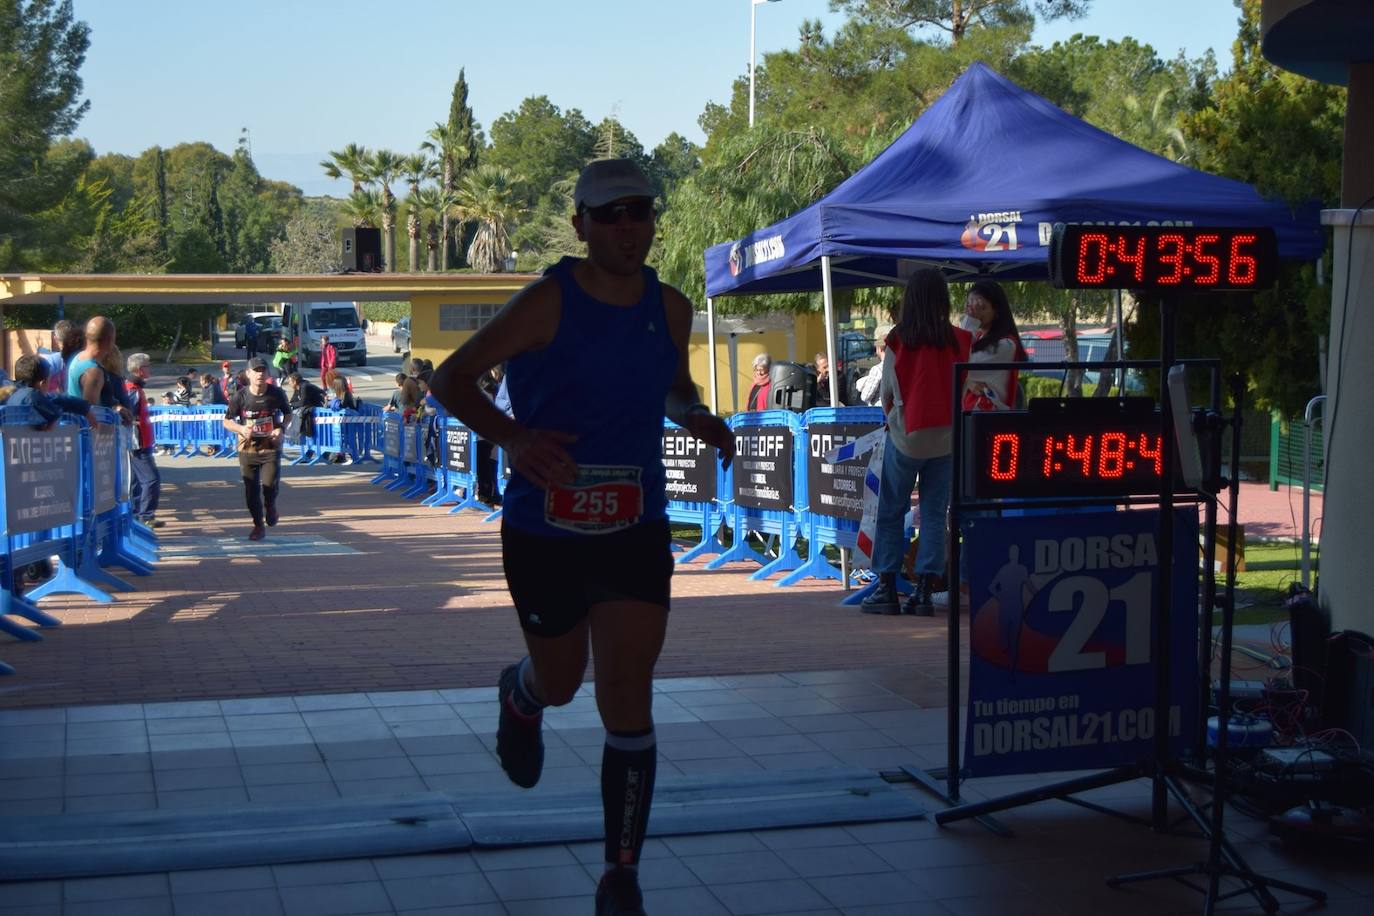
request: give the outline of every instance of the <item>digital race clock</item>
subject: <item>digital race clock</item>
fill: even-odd
[[[977,411],[964,415],[964,493],[973,499],[1072,497],[1111,497],[1158,494],[1164,469],[1160,420],[1152,398],[1093,399],[1048,399],[1033,399],[1027,411]]]
[[[1274,284],[1278,262],[1277,242],[1272,228],[1220,228],[1165,226],[1143,227],[1056,224],[1051,237],[1050,268],[1052,284],[1061,288],[1141,289],[1187,292],[1266,289]]]

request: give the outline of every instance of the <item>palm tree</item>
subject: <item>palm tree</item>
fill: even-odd
[[[426,270],[436,271],[440,244],[440,226],[455,205],[453,195],[439,187],[421,187],[411,198],[412,212],[417,212],[424,223],[425,242],[427,251]]]
[[[375,228],[381,214],[381,196],[376,190],[369,188],[362,188],[354,193],[343,203],[342,211],[355,227]]]
[[[1139,96],[1131,92],[1122,99],[1122,107],[1134,117],[1142,139],[1140,145],[1175,162],[1186,163],[1191,159],[1191,151],[1187,139],[1177,123],[1177,111],[1166,107],[1173,90],[1168,86],[1158,92],[1148,108]]]
[[[520,180],[506,169],[491,165],[482,165],[463,176],[456,189],[457,211],[462,218],[476,221],[478,226],[466,255],[469,265],[482,273],[498,272],[511,252],[509,233],[516,219],[526,212],[515,187]]]
[[[458,131],[453,129],[446,122],[436,122],[435,127],[427,132],[428,139],[421,144],[421,149],[433,153],[437,157],[440,175],[440,185],[442,191],[454,192],[459,163],[466,161],[470,152]],[[444,213],[442,217],[441,258],[441,270],[448,270],[448,259],[449,239],[451,234],[450,213]]]
[[[382,228],[386,265],[385,270],[392,273],[395,269],[395,229],[396,199],[391,189],[391,185],[402,171],[404,157],[390,150],[378,150],[372,154],[369,160],[368,174],[380,187],[382,206]]]
[[[328,178],[338,179],[347,175],[352,183],[352,193],[357,193],[370,181],[369,174],[370,153],[364,146],[349,142],[343,149],[330,152],[330,158],[319,162]]]
[[[407,231],[409,243],[409,266],[411,271],[419,271],[419,243],[421,228],[421,221],[417,199],[422,181],[435,176],[433,162],[421,152],[404,157],[402,164],[401,171],[409,187],[409,194],[407,200]]]

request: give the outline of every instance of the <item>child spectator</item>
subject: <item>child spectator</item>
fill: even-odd
[[[14,377],[15,387],[4,403],[8,406],[31,406],[40,417],[40,422],[34,426],[41,429],[51,425],[64,413],[74,416],[87,418],[91,423],[95,422],[90,413],[92,406],[83,399],[64,395],[48,395],[44,389],[48,380],[49,367],[46,361],[34,355],[23,355],[16,361]]]
[[[395,379],[396,390],[392,394],[389,402],[384,409],[385,412],[397,412],[400,408],[400,404],[405,383],[410,379],[404,372],[396,374]]]

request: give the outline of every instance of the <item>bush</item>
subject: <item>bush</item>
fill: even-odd
[[[1063,396],[1067,393],[1060,379],[1037,376],[1029,376],[1022,374],[1019,382],[1027,402],[1032,398],[1042,397],[1055,398]],[[1081,386],[1083,397],[1092,397],[1097,389],[1097,383],[1084,381]],[[1114,387],[1111,394],[1117,393]]]
[[[411,306],[410,301],[390,301],[386,302],[360,302],[359,304],[363,312],[362,316],[370,321],[395,322],[410,316]]]

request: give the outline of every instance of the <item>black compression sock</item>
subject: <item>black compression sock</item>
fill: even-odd
[[[654,787],[657,757],[655,732],[652,727],[646,730],[633,732],[608,732],[603,752],[601,783],[605,823],[605,860],[608,866],[637,867],[645,836]]]

